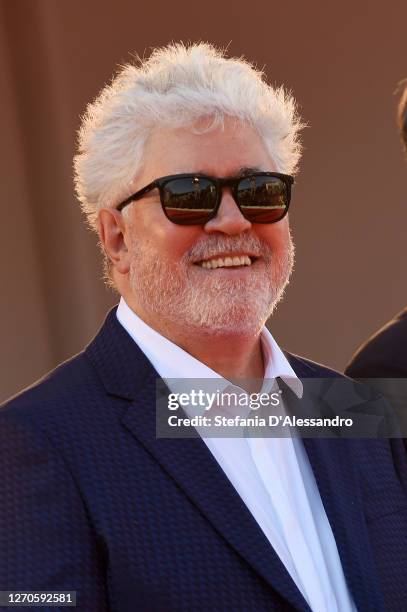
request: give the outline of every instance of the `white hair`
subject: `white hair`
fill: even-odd
[[[87,108],[80,127],[78,152],[74,159],[76,192],[91,228],[97,230],[98,211],[102,208],[116,205],[131,193],[131,186],[141,167],[145,142],[152,131],[160,127],[186,127],[205,117],[213,119],[207,129],[223,124],[223,119],[229,115],[252,126],[262,138],[268,152],[280,172],[294,174],[301,154],[299,132],[303,126],[297,113],[294,99],[283,87],[273,88],[265,82],[263,74],[242,58],[226,58],[225,51],[207,43],[188,44],[178,43],[155,49],[147,60],[125,65],[113,80]]]

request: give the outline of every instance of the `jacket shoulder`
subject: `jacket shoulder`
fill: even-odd
[[[347,378],[345,375],[334,369],[319,363],[286,351],[283,352],[299,378],[303,377],[306,378]]]
[[[407,342],[407,309],[405,309],[370,337],[356,352],[349,363],[346,369],[346,373],[353,377],[360,378],[364,377],[368,378],[407,377],[407,357],[404,348]]]
[[[59,365],[40,379],[5,402],[0,407],[0,419],[12,417],[35,419],[41,419],[45,417],[45,413],[51,409],[55,412],[56,410],[71,409],[78,405],[78,400],[83,401],[89,393],[93,394],[102,386],[92,365],[84,351]]]

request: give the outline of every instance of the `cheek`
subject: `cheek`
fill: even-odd
[[[289,224],[286,216],[282,221],[274,224],[262,226],[257,235],[271,247],[278,250],[283,250],[287,248],[290,242],[290,235]]]
[[[179,260],[197,241],[203,233],[202,228],[194,226],[180,226],[173,223],[168,220],[163,212],[160,204],[150,203],[149,208],[142,211],[137,211],[134,221],[134,227],[137,227],[137,234],[143,241],[151,246],[159,255],[168,260]]]

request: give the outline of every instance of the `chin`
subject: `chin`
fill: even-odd
[[[257,336],[274,309],[274,304],[266,310],[252,309],[248,308],[247,303],[239,306],[235,304],[232,308],[222,311],[215,312],[213,308],[208,310],[203,307],[193,320],[185,321],[186,328],[193,328],[200,332],[208,335],[241,336]]]

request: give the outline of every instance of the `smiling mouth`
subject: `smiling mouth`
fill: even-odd
[[[232,268],[250,266],[256,261],[257,257],[250,256],[245,254],[245,255],[234,256],[214,257],[204,260],[197,262],[195,264],[206,269],[227,268]]]

